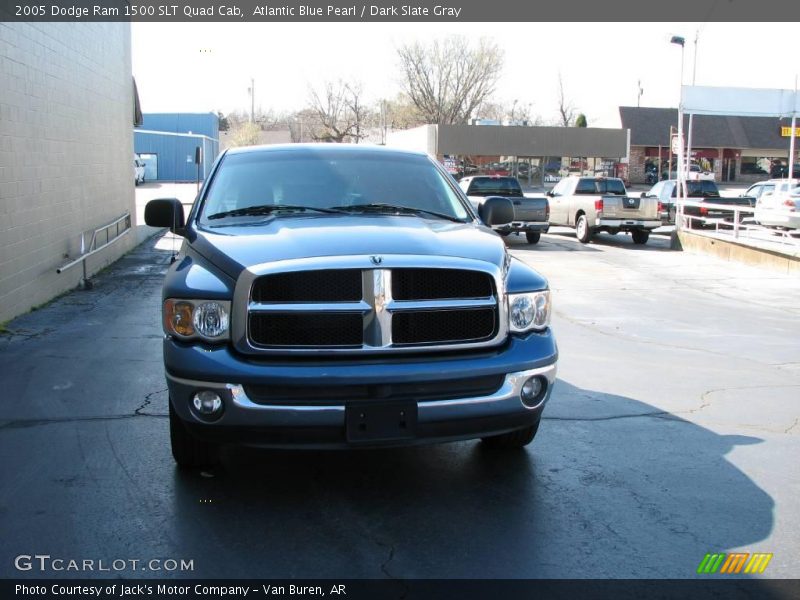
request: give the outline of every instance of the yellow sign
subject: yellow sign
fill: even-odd
[[[781,136],[784,137],[791,137],[791,132],[792,128],[788,126],[782,126],[781,129]],[[796,127],[795,130],[794,136],[796,137],[800,137],[800,127]]]

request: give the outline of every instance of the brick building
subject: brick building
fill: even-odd
[[[746,183],[763,180],[775,174],[778,168],[787,166],[790,141],[789,137],[784,137],[782,129],[790,125],[790,120],[768,117],[720,116],[696,115],[693,120],[692,143],[692,161],[714,172],[717,182],[739,182]],[[622,127],[630,130],[629,178],[632,183],[645,183],[646,165],[652,164],[661,172],[666,170],[670,155],[670,125],[677,130],[678,109],[637,107],[619,107]],[[684,127],[687,137],[689,117],[685,115]],[[674,170],[678,158],[672,154],[672,165]]]

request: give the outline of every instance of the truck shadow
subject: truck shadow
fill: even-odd
[[[773,525],[773,499],[724,457],[736,446],[761,443],[758,438],[720,435],[634,399],[576,387],[562,380],[558,383],[536,440],[528,449],[509,453],[491,452],[477,442],[374,451],[272,451],[238,448],[225,452],[223,467],[211,473],[174,471],[174,518],[169,535],[184,555],[193,557],[204,576],[424,578],[693,578],[705,553],[742,549],[768,537]]]

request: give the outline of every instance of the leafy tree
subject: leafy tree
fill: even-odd
[[[583,113],[579,113],[575,121],[575,127],[581,127],[585,128],[588,126],[586,117]]]

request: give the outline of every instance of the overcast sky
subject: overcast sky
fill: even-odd
[[[296,110],[307,105],[309,86],[340,78],[361,81],[367,100],[393,97],[401,89],[395,50],[402,43],[458,34],[473,38],[484,36],[496,41],[505,53],[505,64],[496,93],[497,100],[528,104],[547,121],[556,119],[558,74],[562,74],[566,95],[579,112],[586,113],[590,126],[619,127],[618,105],[636,106],[639,80],[644,91],[640,105],[657,107],[678,106],[681,48],[668,42],[672,34],[686,37],[684,83],[691,84],[696,33],[699,29],[696,75],[696,85],[778,88],[794,89],[798,68],[796,24],[662,23],[475,23],[453,24],[429,23],[277,23],[211,24],[197,23],[133,23],[133,67],[144,112],[192,112],[248,110],[250,78],[255,78],[256,106],[263,109]]]

